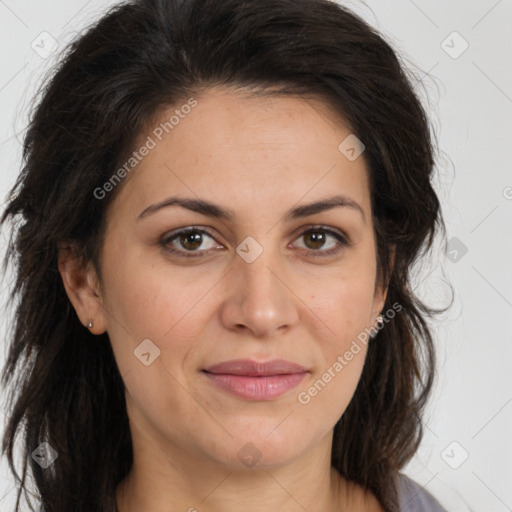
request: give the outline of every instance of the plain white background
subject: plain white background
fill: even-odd
[[[512,140],[512,2],[508,0],[453,1],[439,0],[373,0],[365,2],[353,0],[341,3],[353,9],[384,35],[416,74],[415,86],[427,108],[439,140],[437,187],[446,221],[448,248],[438,244],[432,261],[418,269],[416,290],[430,305],[444,306],[450,298],[449,281],[455,294],[453,307],[435,325],[439,361],[437,382],[424,419],[425,435],[418,453],[404,471],[431,492],[451,512],[465,511],[496,512],[512,511],[512,375],[512,271],[512,167],[509,150]],[[95,0],[0,0],[0,107],[2,114],[0,129],[0,191],[2,210],[5,204],[5,197],[20,169],[21,145],[31,98],[43,75],[55,62],[68,41],[115,2]],[[12,511],[15,495],[13,480],[3,458],[0,467],[0,510]],[[0,363],[5,363],[5,326],[8,319],[5,313],[7,279],[0,288],[2,349]],[[48,56],[34,50],[46,36],[49,32],[59,46]],[[7,238],[4,230],[1,240],[3,254]],[[3,418],[0,414],[0,427],[3,434]]]

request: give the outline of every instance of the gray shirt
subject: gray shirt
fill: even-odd
[[[400,473],[399,476],[399,500],[400,512],[447,512],[432,495],[416,482],[404,474]]]

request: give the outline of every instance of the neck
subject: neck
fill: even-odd
[[[330,449],[332,438],[332,432],[314,450],[290,464],[263,469],[235,469],[223,466],[217,462],[192,456],[190,452],[181,454],[179,448],[171,455],[148,444],[140,451],[134,447],[134,463],[129,474],[117,488],[117,502],[118,512],[134,512],[142,510],[149,512],[167,512],[172,509],[190,512],[259,512],[263,509],[290,512],[300,510],[331,512],[344,510],[347,502],[346,483],[336,470],[330,466]]]

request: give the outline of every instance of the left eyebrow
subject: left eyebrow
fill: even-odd
[[[179,206],[206,216],[231,221],[235,218],[235,213],[231,210],[202,199],[198,199],[174,197],[170,197],[161,202],[151,205],[145,209],[139,214],[138,219],[142,218],[152,214],[163,208],[174,206]],[[365,213],[359,204],[349,197],[344,195],[335,195],[322,200],[298,206],[291,209],[285,214],[285,221],[294,220],[332,209],[336,207],[345,207],[360,212],[366,223]]]

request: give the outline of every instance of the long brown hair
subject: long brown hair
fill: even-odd
[[[10,296],[15,307],[2,381],[10,388],[7,424],[2,446],[19,486],[16,508],[18,512],[22,489],[27,497],[27,465],[33,477],[40,502],[46,512],[83,512],[113,510],[116,487],[131,469],[133,455],[123,385],[107,333],[95,337],[82,326],[67,297],[57,267],[58,246],[72,239],[79,247],[84,260],[93,262],[100,275],[99,256],[103,242],[107,209],[123,184],[99,200],[94,194],[125,161],[141,131],[160,110],[215,85],[245,88],[264,94],[302,95],[319,98],[341,115],[365,146],[364,156],[369,172],[379,278],[389,285],[385,311],[397,302],[402,308],[370,344],[357,391],[335,428],[331,464],[344,476],[373,491],[388,512],[398,510],[395,480],[399,470],[413,456],[422,438],[421,414],[433,383],[435,363],[433,341],[426,318],[434,313],[412,291],[410,275],[412,264],[431,248],[437,228],[444,229],[439,202],[431,183],[435,165],[433,135],[426,113],[412,83],[412,75],[383,36],[346,8],[327,0],[137,0],[115,6],[68,47],[57,69],[41,89],[23,144],[23,166],[0,222],[15,218],[4,267],[12,262],[16,277]],[[30,455],[44,441],[58,453],[58,459],[45,470]],[[16,473],[13,458],[15,437],[22,426],[24,464],[21,477]],[[390,247],[395,247],[394,265],[390,265]]]

